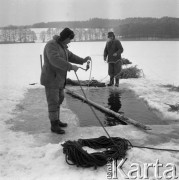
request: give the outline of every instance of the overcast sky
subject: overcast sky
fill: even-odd
[[[164,16],[175,17],[179,18],[179,0],[0,0],[0,26],[15,25],[31,25],[35,23],[41,22],[62,21],[84,20],[88,20],[95,17],[99,18],[118,19],[124,19],[130,17],[155,17],[159,18]]]

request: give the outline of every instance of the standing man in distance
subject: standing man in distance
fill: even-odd
[[[40,80],[41,84],[45,86],[46,98],[47,100],[49,117],[51,125],[51,131],[58,134],[64,134],[65,132],[62,128],[67,126],[67,123],[65,123],[61,122],[59,117],[60,111],[60,106],[62,103],[64,99],[64,90],[66,81],[67,71],[69,71],[74,70],[75,72],[78,70],[78,66],[71,64],[72,63],[81,64],[85,63],[89,60],[91,60],[91,59],[88,55],[86,58],[82,58],[74,54],[68,50],[68,48],[67,44],[69,44],[74,37],[75,35],[73,31],[68,28],[64,28],[61,32],[59,36],[55,35],[52,40],[48,41],[44,49],[44,64],[42,68],[41,76]]]
[[[115,38],[115,36],[113,32],[108,32],[108,40],[105,47],[104,52],[104,61],[107,61],[108,58],[108,74],[110,77],[110,84],[109,82],[108,86],[112,86],[114,83],[114,78],[115,80],[115,86],[118,87],[119,85],[119,75],[122,69],[121,55],[123,51],[123,48],[120,41],[119,40]]]

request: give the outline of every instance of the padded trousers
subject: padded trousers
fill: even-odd
[[[60,112],[60,106],[62,103],[64,99],[64,89],[49,88],[45,87],[46,98],[47,100],[48,108],[48,112],[50,121],[54,121],[59,120]]]

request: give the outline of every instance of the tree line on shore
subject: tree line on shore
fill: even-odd
[[[45,42],[50,39],[51,39],[54,34],[59,34],[61,30],[65,27],[69,27],[75,31],[75,37],[74,41],[99,41],[106,40],[106,35],[108,31],[114,31],[117,37],[123,40],[133,39],[138,40],[143,39],[147,40],[170,39],[179,39],[179,18],[165,17],[161,18],[127,18],[122,20],[120,19],[106,19],[94,18],[87,21],[70,21],[52,22],[44,23],[44,22],[26,26],[9,26],[0,28],[0,43],[18,43],[34,42],[38,41]],[[41,31],[37,33],[36,29],[41,29]]]

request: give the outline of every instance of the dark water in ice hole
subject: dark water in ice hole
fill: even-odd
[[[133,92],[127,89],[120,89],[112,87],[111,88],[105,87],[101,88],[89,88],[89,89],[85,91],[87,98],[95,102],[116,112],[123,113],[127,117],[131,118],[141,123],[150,125],[157,124],[161,124],[161,119],[155,114],[150,110],[143,100],[139,99]],[[66,94],[66,99],[68,107],[78,116],[80,122],[80,126],[82,127],[87,126],[100,126],[99,122],[98,121],[91,110],[88,104],[85,103],[80,100],[70,96],[70,95]],[[118,124],[125,125],[127,124],[114,117],[108,114],[106,114],[94,108],[93,108],[104,126],[113,126]],[[76,93],[83,95],[81,91],[82,90],[75,90]]]

